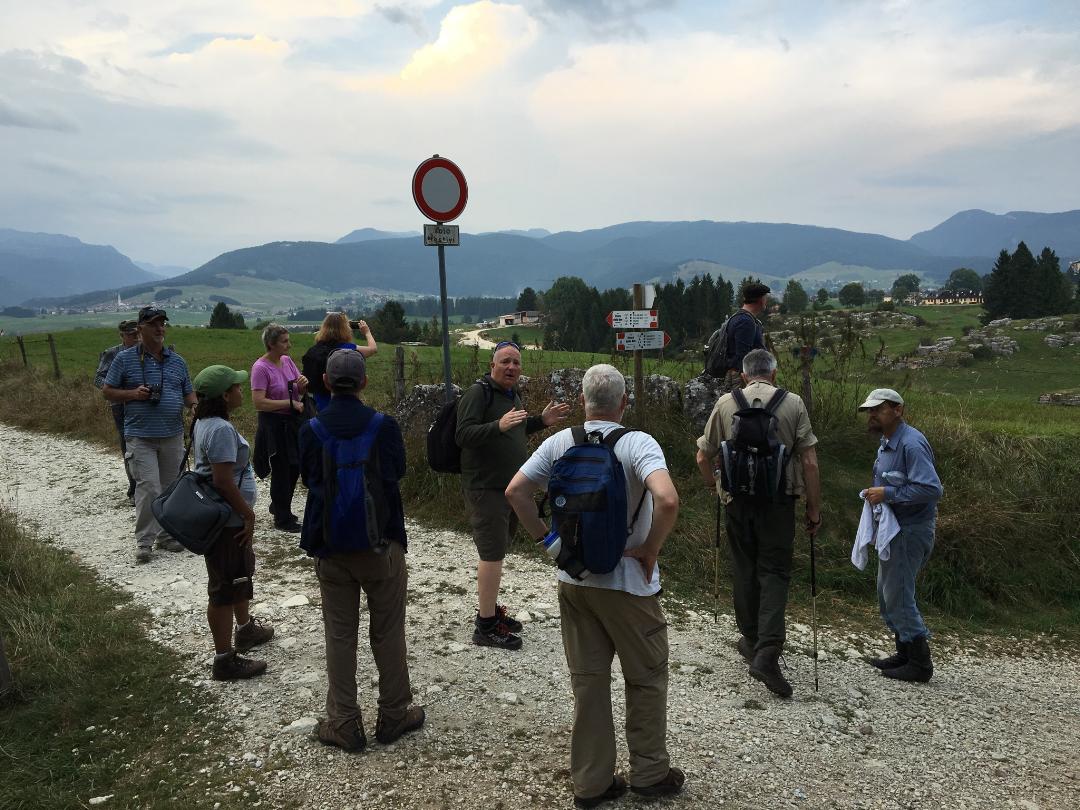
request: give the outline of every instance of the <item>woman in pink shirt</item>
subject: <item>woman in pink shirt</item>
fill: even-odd
[[[253,403],[258,414],[258,425],[255,440],[254,469],[260,478],[271,477],[269,512],[273,515],[275,528],[295,534],[300,531],[300,519],[292,512],[291,505],[299,473],[298,431],[304,409],[303,398],[307,391],[308,382],[288,354],[291,345],[288,329],[272,322],[263,330],[262,337],[267,352],[252,365],[250,377]]]

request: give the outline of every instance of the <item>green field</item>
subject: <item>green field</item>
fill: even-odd
[[[510,340],[516,335],[520,344],[524,347],[538,347],[542,344],[544,331],[542,327],[509,326],[481,331],[481,337],[494,342]]]

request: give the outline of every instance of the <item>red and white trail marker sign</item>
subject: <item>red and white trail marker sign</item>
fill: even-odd
[[[607,323],[615,329],[654,329],[658,327],[658,310],[634,310],[609,312],[606,318]]]
[[[646,331],[644,332],[616,332],[616,350],[621,351],[642,350],[663,349],[670,341],[670,336],[664,331]]]
[[[468,197],[468,188],[464,175],[458,166],[448,159],[436,155],[421,163],[414,172],[412,186],[414,201],[421,212],[431,220],[437,223],[444,223],[456,219],[464,211]]]

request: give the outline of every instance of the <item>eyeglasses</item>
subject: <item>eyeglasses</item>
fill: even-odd
[[[522,348],[518,344],[512,341],[500,341],[494,346],[493,354],[502,348],[507,347],[512,347],[520,352]]]

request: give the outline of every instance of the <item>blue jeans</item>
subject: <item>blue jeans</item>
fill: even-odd
[[[898,636],[900,642],[907,643],[918,637],[930,635],[915,601],[915,580],[919,571],[928,559],[933,548],[936,520],[902,527],[890,543],[890,559],[878,563],[877,590],[881,617],[890,630]]]

